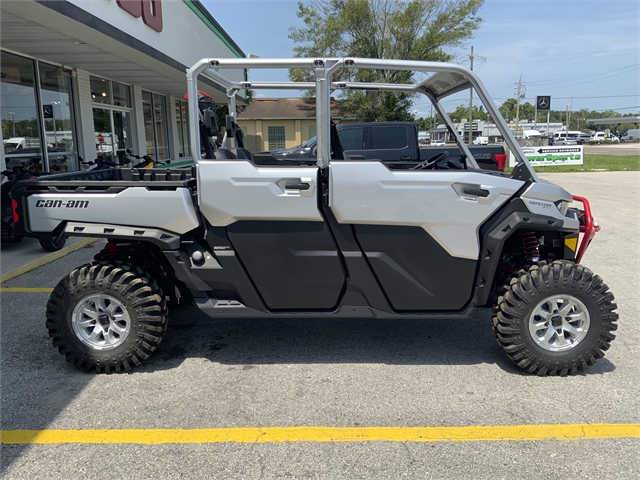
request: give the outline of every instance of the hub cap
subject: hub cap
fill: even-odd
[[[72,326],[74,332],[81,342],[93,349],[104,351],[114,349],[125,341],[130,331],[131,325],[130,317],[122,303],[114,297],[104,294],[94,294],[86,297],[77,304],[72,314]]]
[[[530,317],[529,326],[530,335],[537,344],[546,350],[555,352],[568,350],[576,346],[584,339],[588,332],[590,324],[589,312],[583,302],[571,295],[554,295],[540,302],[534,309]]]

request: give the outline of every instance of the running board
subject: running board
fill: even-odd
[[[349,318],[401,319],[444,319],[442,318],[457,320],[468,319],[475,311],[476,307],[469,307],[463,311],[451,313],[445,312],[405,313],[389,313],[366,306],[342,306],[334,311],[312,311],[300,312],[296,311],[286,312],[262,312],[244,305],[238,301],[232,300],[224,300],[209,298],[195,298],[195,303],[204,313],[213,318],[289,318],[293,317],[312,318],[334,317]]]

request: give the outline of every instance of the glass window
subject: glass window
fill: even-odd
[[[407,129],[403,127],[373,127],[372,142],[372,149],[397,149],[406,148],[408,145]]]
[[[111,104],[111,98],[109,85],[109,81],[101,78],[90,76],[90,86],[93,103],[98,103]]]
[[[163,160],[170,157],[168,143],[168,139],[165,103],[165,97],[157,94],[153,94],[155,127],[156,133],[157,148],[156,159]]]
[[[268,149],[271,150],[281,149],[286,147],[285,134],[285,126],[268,126]]]
[[[61,67],[45,64],[38,62],[39,72],[44,129],[49,166],[49,170],[53,173],[59,173],[78,169],[77,158],[77,145],[75,140],[71,88],[71,77]]]
[[[179,157],[186,157],[191,156],[190,148],[189,129],[188,104],[176,99],[175,104],[178,139],[178,149]]]
[[[165,97],[161,95],[156,94],[146,91],[142,91],[143,113],[146,148],[146,154],[157,160],[161,160],[169,158],[169,151],[166,115],[165,101]]]
[[[130,108],[131,106],[131,102],[130,87],[116,82],[112,82],[113,96],[113,105],[118,106]]]
[[[8,170],[21,165],[32,171],[43,171],[42,152],[36,98],[34,61],[2,51],[1,56],[2,73],[0,98],[2,131],[6,166]]]
[[[344,150],[363,150],[363,128],[349,128],[347,129],[343,129],[338,131],[338,135],[340,139],[340,142]]]
[[[308,138],[310,139],[316,136],[317,134],[317,125],[310,125],[308,128]]]
[[[155,148],[156,144],[154,132],[152,101],[152,93],[144,90],[142,93],[143,113],[146,150],[146,154],[155,156]]]
[[[96,150],[96,154],[98,158],[107,161],[113,161],[113,138],[111,124],[111,120],[110,109],[93,108],[94,131]]]
[[[132,138],[131,91],[129,86],[97,77],[90,77],[92,96],[93,102],[104,105],[93,109],[96,149],[97,156],[103,160],[115,162],[122,164],[127,164],[129,160],[125,149],[131,149],[133,144]]]
[[[113,117],[115,154],[119,163],[124,165],[127,161],[126,149],[132,149],[131,120],[131,113],[129,112],[114,110],[112,113]]]

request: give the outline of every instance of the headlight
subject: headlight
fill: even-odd
[[[567,216],[566,215],[570,202],[562,201],[564,200],[560,200],[556,202],[555,203],[555,204],[558,209],[563,216]]]

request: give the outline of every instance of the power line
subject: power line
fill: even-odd
[[[577,78],[583,78],[603,75],[608,74],[622,70],[636,70],[640,63],[637,64],[627,65],[620,67],[594,72],[578,75],[574,75],[563,77],[559,77],[537,81],[533,81],[529,83],[538,84],[565,80]]]
[[[636,97],[640,97],[640,94],[636,95],[618,95],[596,96],[581,96],[563,97],[559,97],[553,96],[553,99],[588,99],[611,98],[617,98]],[[506,100],[514,97],[497,97],[493,96],[492,98],[495,100]]]
[[[638,51],[638,48],[631,48],[627,49],[617,49],[614,51],[610,50],[590,51],[586,53],[589,54],[606,53],[610,56],[617,56],[623,54],[628,55],[622,52],[631,51]],[[507,61],[516,60],[521,60],[521,57],[517,57],[503,56],[498,55],[496,56],[490,56],[489,59],[492,60],[509,60]],[[548,59],[550,57],[547,55],[527,55],[527,59],[536,59],[540,58],[544,59]],[[576,55],[581,55],[583,52],[570,52]]]

